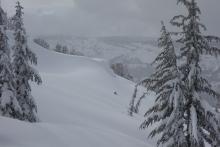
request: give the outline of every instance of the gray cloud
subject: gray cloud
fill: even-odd
[[[29,32],[36,35],[44,34],[46,35],[57,34],[81,36],[110,36],[114,35],[133,36],[157,36],[160,29],[160,21],[163,20],[168,23],[169,21],[174,15],[179,14],[183,11],[181,7],[176,5],[176,0],[61,0],[20,0],[25,8],[25,23]],[[219,18],[220,10],[219,8],[220,4],[220,0],[198,0],[200,6],[202,11],[202,20],[208,29],[208,33],[220,36],[220,22]],[[5,0],[3,3],[9,13],[12,14],[15,0]]]

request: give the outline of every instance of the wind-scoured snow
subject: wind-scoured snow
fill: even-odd
[[[35,44],[30,42],[30,48],[38,55],[38,64],[37,68],[41,75],[44,83],[40,86],[32,85],[32,92],[38,106],[38,112],[41,122],[33,124],[7,118],[1,116],[0,137],[0,146],[3,147],[154,147],[154,141],[149,141],[147,138],[148,132],[139,130],[139,126],[143,120],[142,116],[137,116],[134,118],[128,116],[127,110],[134,88],[134,83],[114,75],[105,60],[97,59],[93,59],[85,57],[70,56],[43,49]],[[147,102],[143,104],[145,109],[149,108],[153,102],[153,96],[149,94],[146,98]]]

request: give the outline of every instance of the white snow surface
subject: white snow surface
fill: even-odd
[[[132,37],[120,36],[98,37],[86,37],[62,36],[56,35],[54,36],[42,36],[40,37],[50,44],[50,50],[54,50],[58,42],[61,46],[66,45],[69,51],[75,50],[77,52],[82,52],[85,56],[95,58],[102,58],[109,61],[110,65],[114,63],[122,63],[125,67],[129,75],[133,77],[132,81],[139,83],[143,78],[149,77],[153,70],[151,64],[160,50],[157,46],[157,42],[155,38],[143,37]]]
[[[145,130],[143,131],[139,130],[139,124],[143,121],[143,117],[139,116],[132,118],[127,115],[127,110],[134,88],[134,83],[117,76],[111,71],[108,65],[104,60],[98,59],[93,59],[84,57],[70,56],[46,50],[31,42],[30,41],[30,46],[37,55],[38,57],[38,64],[37,68],[42,76],[43,82],[41,86],[32,85],[33,95],[38,105],[38,112],[41,122],[39,123],[32,124],[4,117],[0,117],[0,147],[154,147],[156,142],[148,140],[147,137],[149,131]],[[144,106],[145,110],[153,104],[153,95],[148,95]],[[113,94],[117,91],[117,95]]]

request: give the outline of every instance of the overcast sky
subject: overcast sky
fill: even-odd
[[[163,20],[168,24],[169,20],[176,14],[181,14],[181,6],[176,6],[176,0],[20,0],[22,5],[24,6],[25,18],[25,24],[28,31],[31,35],[50,35],[59,34],[63,35],[86,36],[150,36],[157,37],[160,29],[160,21]],[[220,0],[197,0],[202,9],[202,20],[208,29],[208,33],[220,36]],[[10,15],[13,14],[15,1],[17,0],[2,0],[2,4],[7,10]]]

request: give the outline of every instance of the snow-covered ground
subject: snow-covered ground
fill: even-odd
[[[47,41],[50,45],[50,49],[53,50],[57,43],[68,46],[69,50],[73,49],[84,54],[85,56],[95,58],[102,58],[110,62],[110,64],[115,63],[120,63],[125,64],[129,75],[133,76],[133,81],[138,82],[144,78],[149,76],[152,73],[153,69],[151,65],[152,61],[153,61],[160,51],[157,46],[156,38],[142,37],[96,37],[92,38],[86,37],[74,37],[68,36],[70,37],[56,36],[43,36],[39,37]],[[205,56],[202,62],[202,66],[204,70],[204,73],[217,89],[220,90],[220,81],[219,74],[220,68],[219,61],[220,63],[220,58],[216,59],[209,56]],[[179,46],[176,44],[178,51]],[[220,46],[219,42],[216,46]]]
[[[127,56],[129,60],[129,58],[138,58],[141,62],[145,63],[149,63],[150,62],[154,59],[155,51],[158,51],[157,43],[155,38],[143,37],[115,37],[117,36],[109,37],[82,37],[62,36],[42,36],[38,38],[40,38],[44,39],[46,41],[50,44],[50,49],[53,50],[57,44],[65,45],[71,50],[73,49],[77,51],[82,52],[85,56],[103,58],[109,60],[122,55]],[[148,57],[150,58],[146,58],[146,55],[152,55]]]
[[[152,71],[151,62],[153,61],[159,50],[157,46],[156,38],[142,37],[115,37],[117,36],[109,37],[83,37],[61,36],[41,36],[41,38],[48,42],[51,50],[54,50],[56,45],[60,44],[68,47],[69,51],[75,50],[75,51],[83,53],[85,56],[95,58],[102,58],[108,60],[110,64],[113,63],[122,63],[127,69],[128,74],[133,77],[133,81],[138,82],[144,78],[149,76]]]
[[[134,83],[115,75],[110,68],[108,64],[108,60],[99,59],[99,58],[80,57],[58,53],[44,49],[30,41],[30,46],[37,55],[39,63],[37,67],[43,79],[43,85],[40,86],[32,85],[33,94],[38,105],[38,111],[41,122],[34,124],[27,123],[3,117],[0,117],[1,121],[0,132],[0,147],[155,147],[155,140],[146,139],[150,130],[139,130],[139,126],[144,119],[141,115],[133,118],[128,116],[127,110],[134,88]],[[204,58],[203,66],[207,73],[205,74],[216,82],[215,85],[219,85],[220,81],[213,78],[213,74],[218,75],[219,67],[217,59]],[[154,99],[154,95],[148,95],[142,105],[141,111],[147,110],[153,103]],[[156,51],[152,51],[145,55],[145,60],[150,62],[156,55]],[[136,63],[137,60],[131,61]]]
[[[148,130],[140,131],[139,126],[143,119],[140,115],[132,118],[127,115],[127,110],[134,86],[134,83],[114,75],[105,61],[100,59],[93,59],[85,57],[70,56],[53,52],[48,50],[43,49],[30,41],[31,47],[38,57],[38,65],[37,67],[43,79],[43,85],[39,86],[33,85],[33,94],[38,105],[39,115],[41,122],[34,124],[27,123],[3,117],[1,117],[0,134],[0,146],[3,147],[154,147],[154,141],[149,141],[147,138]],[[146,110],[153,102],[153,96],[149,95],[146,99],[145,106]]]

